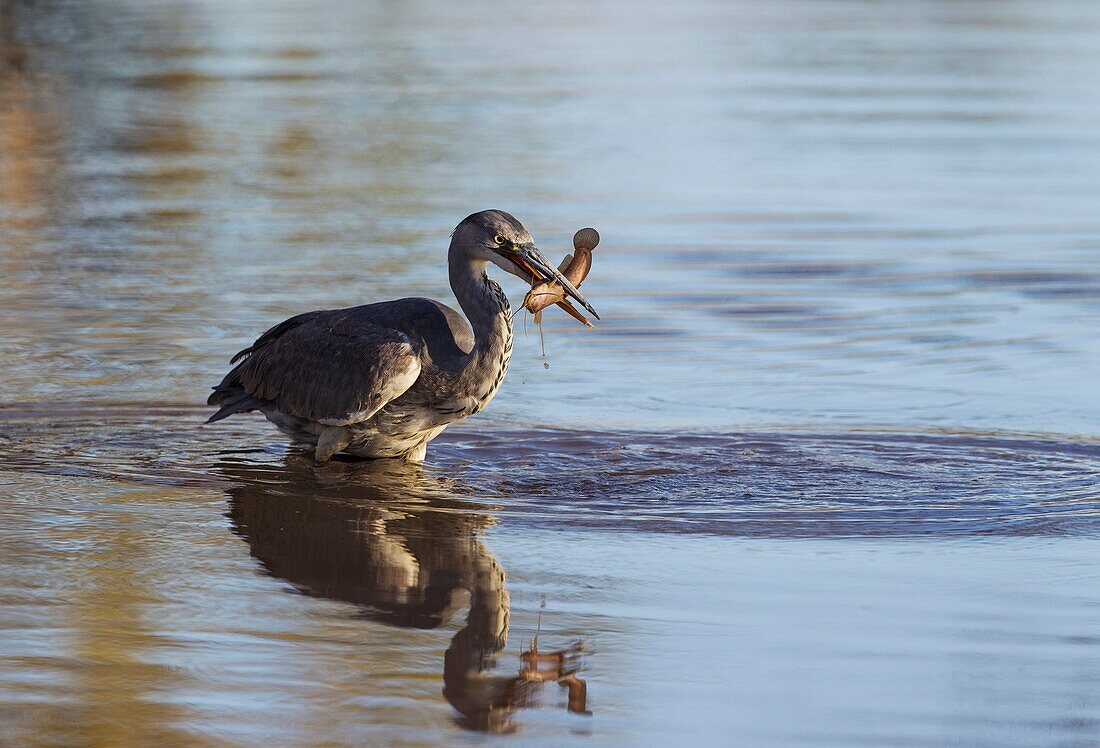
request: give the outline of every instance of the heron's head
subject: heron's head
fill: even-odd
[[[530,233],[518,220],[508,213],[500,210],[487,210],[469,215],[455,229],[452,235],[452,251],[457,250],[472,258],[488,261],[531,284],[545,280],[556,280],[569,295],[599,319],[599,315],[585,298],[537,248]]]

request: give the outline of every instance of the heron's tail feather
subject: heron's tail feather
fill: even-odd
[[[206,423],[214,423],[237,413],[252,411],[263,405],[264,401],[256,398],[239,388],[233,388],[225,389],[215,388],[215,392],[208,398],[208,405],[221,405],[220,409],[207,419]]]

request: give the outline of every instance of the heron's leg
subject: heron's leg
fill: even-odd
[[[327,462],[336,454],[349,446],[353,438],[351,433],[348,429],[340,427],[329,427],[324,430],[319,437],[315,451],[315,459],[319,462]]]
[[[423,442],[410,450],[405,454],[405,461],[415,463],[420,463],[424,461],[426,457],[427,442]]]

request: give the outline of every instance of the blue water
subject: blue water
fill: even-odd
[[[1100,99],[1100,6],[1073,2],[783,2],[535,4],[151,2],[0,4],[0,743],[442,744],[513,740],[529,743],[886,744],[1088,744],[1098,741],[1096,547],[1100,501]],[[452,429],[434,445],[424,471],[346,463],[315,467],[255,417],[203,428],[205,394],[241,346],[293,313],[418,294],[450,301],[444,264],[447,233],[468,213],[492,206],[512,211],[555,259],[579,226],[596,226],[603,237],[584,290],[604,319],[593,332],[550,309],[541,332],[523,315],[510,375],[488,411]],[[557,684],[528,694],[532,703],[465,716],[460,708],[516,675],[542,610],[540,649],[583,643],[589,715],[570,714]],[[517,305],[524,288],[502,278]]]

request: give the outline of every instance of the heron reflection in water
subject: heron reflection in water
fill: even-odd
[[[469,609],[464,627],[453,636],[443,660],[444,698],[462,715],[461,724],[472,729],[500,732],[514,729],[513,710],[534,704],[541,683],[553,679],[569,690],[569,711],[586,713],[584,683],[576,677],[578,650],[537,654],[526,652],[518,676],[487,675],[508,640],[510,603],[504,571],[479,537],[480,532],[494,523],[492,516],[471,502],[458,497],[441,481],[433,481],[416,466],[397,463],[362,463],[334,462],[322,465],[292,454],[279,469],[223,460],[218,470],[231,481],[229,508],[234,531],[248,542],[252,555],[273,575],[289,582],[305,594],[360,605],[366,617],[393,626],[432,629],[443,625],[467,604]]]
[[[598,319],[596,312],[576,288],[535,246],[528,230],[512,216],[496,209],[468,215],[454,230],[448,254],[449,283],[467,319],[445,304],[426,298],[408,298],[343,309],[314,311],[298,315],[272,327],[230,361],[237,364],[215,388],[207,403],[220,407],[207,421],[214,422],[235,414],[257,410],[295,441],[312,445],[317,461],[326,461],[341,451],[366,458],[400,458],[416,462],[424,460],[428,443],[450,424],[481,411],[497,393],[507,371],[513,344],[512,315],[507,295],[485,272],[490,262],[530,283],[552,279]]]

